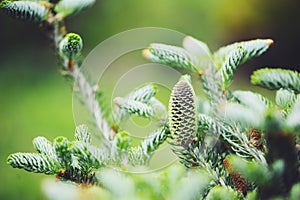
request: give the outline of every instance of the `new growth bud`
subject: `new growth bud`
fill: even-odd
[[[79,55],[83,47],[82,39],[81,38],[78,34],[72,33],[68,33],[61,41],[59,46],[59,50],[62,57],[66,57],[69,59],[73,59]]]

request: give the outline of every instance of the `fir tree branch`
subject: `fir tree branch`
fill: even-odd
[[[97,1],[95,0],[60,0],[56,5],[54,9],[57,13],[63,17],[68,17],[66,16],[74,15],[86,9],[91,7]]]
[[[228,103],[222,108],[223,110],[221,111],[223,116],[228,120],[226,121],[232,121],[241,123],[244,127],[251,127],[262,128],[262,127],[264,123],[264,118],[266,113],[269,109],[274,107],[273,103],[271,101],[259,94],[248,91],[234,91],[232,94],[233,98],[233,102]]]
[[[296,71],[289,70],[283,69],[279,69],[263,68],[265,69],[260,69],[255,71],[251,76],[251,83],[255,85],[261,86],[267,88],[271,90],[277,90],[283,88],[281,89],[293,90],[296,94],[300,94],[300,74]]]
[[[112,143],[113,143],[112,148],[116,148],[113,150],[117,151],[121,151],[123,153],[127,153],[132,143],[132,140],[130,136],[127,132],[121,131],[123,132],[118,132],[114,139]]]
[[[92,144],[92,140],[89,132],[88,131],[88,127],[87,127],[84,125],[79,125],[81,126],[77,126],[75,132],[75,139],[78,141],[80,141],[87,144]]]
[[[147,164],[149,160],[148,161],[148,156],[145,154],[143,148],[141,146],[137,146],[139,147],[131,148],[129,149],[128,156],[128,162],[133,166],[143,166]]]
[[[145,103],[144,103],[137,101],[128,99],[124,99],[120,97],[118,97],[114,99],[114,103],[124,110],[129,114],[134,114],[141,117],[150,118],[154,116],[154,112],[151,106]]]
[[[20,20],[37,22],[41,22],[46,20],[48,15],[48,11],[45,7],[40,4],[36,2],[26,1],[9,1],[5,0],[1,2],[0,3],[0,8],[8,15]]]
[[[184,49],[179,47],[169,45],[161,44],[157,44],[155,43],[150,45],[149,49],[144,50],[143,52],[143,56],[153,62],[170,65],[170,66],[179,67],[190,70],[194,72],[198,72],[197,65],[198,65],[198,61],[196,57]]]
[[[115,133],[111,128],[109,124],[105,119],[104,117],[98,101],[95,99],[95,95],[96,91],[95,90],[86,79],[86,77],[81,73],[80,69],[76,68],[71,73],[71,75],[74,79],[76,86],[84,99],[85,104],[93,115],[95,124],[97,128],[102,134],[106,140],[106,141],[103,142],[108,146],[110,146],[110,142],[108,141],[112,141],[115,134]]]
[[[279,89],[276,93],[275,101],[277,105],[284,109],[287,109],[291,107],[295,102],[297,98],[296,97],[296,96],[293,91],[283,89]]]
[[[101,150],[100,149],[97,151],[96,148],[97,147],[92,147],[92,145],[88,145],[78,141],[73,143],[72,144],[71,151],[78,163],[78,167],[75,167],[83,171],[87,172],[91,172],[91,170],[96,169],[97,169],[102,165],[104,164],[106,160],[100,160],[101,157],[98,156],[98,153],[96,153]],[[93,151],[93,154],[90,152]]]
[[[165,105],[163,105],[163,103],[156,98],[154,97],[153,97],[149,100],[148,104],[152,107],[154,114],[154,118],[161,122],[163,122],[167,120],[167,113]]]
[[[257,112],[251,108],[248,107],[244,105],[233,102],[229,103],[228,103],[224,106],[223,110],[220,110],[221,115],[225,120],[228,123],[235,123],[239,124],[243,127],[250,127],[261,128],[263,127],[265,114],[262,110],[259,110],[259,112]]]
[[[113,109],[112,115],[111,117],[113,122],[114,128],[116,131],[117,133],[120,129],[120,123],[127,120],[130,116],[128,112],[124,109],[120,108],[118,105],[114,104]]]
[[[287,126],[293,129],[294,130],[296,130],[294,134],[299,136],[300,134],[300,102],[300,95],[298,94],[294,104],[293,105],[288,115],[287,114],[286,122]]]
[[[219,135],[229,144],[231,149],[240,157],[253,158],[263,163],[267,163],[261,151],[257,150],[249,141],[247,136],[240,130],[236,127],[234,128],[230,126],[214,119],[206,115],[200,114],[198,116],[199,131],[203,132],[201,136],[209,131],[211,133],[218,137]]]
[[[268,99],[260,94],[248,91],[237,90],[232,93],[232,94],[236,101],[241,104],[245,106],[255,110],[256,111],[261,112],[270,107],[274,106],[272,102]]]
[[[152,97],[154,97],[157,92],[158,88],[153,84],[149,84],[142,87],[140,87],[136,89],[127,96],[126,98],[132,100],[138,101],[144,103],[148,103]]]
[[[96,95],[97,91],[96,87],[92,86],[89,82],[86,77],[81,71],[79,67],[79,61],[77,58],[79,55],[82,48],[82,40],[79,35],[72,33],[63,36],[64,33],[59,30],[65,30],[65,28],[62,21],[54,21],[53,25],[54,27],[53,38],[57,48],[64,61],[63,62],[64,68],[68,70],[66,74],[74,79],[74,90],[79,92],[83,98],[84,103],[88,108],[94,119],[95,126],[102,134],[105,139],[104,143],[108,148],[110,145],[110,141],[112,141],[115,133],[111,128],[109,124],[106,120],[104,116],[98,101],[97,102]]]
[[[155,152],[154,151],[158,149],[160,145],[164,143],[170,135],[170,133],[168,129],[164,127],[155,131],[148,136],[144,139],[140,146],[141,146],[143,150],[145,155],[149,155],[146,157],[150,157],[151,154]]]
[[[139,146],[131,148],[128,154],[128,159],[129,161],[133,166],[138,165],[143,165],[147,164],[150,160],[151,157],[154,153],[159,147],[162,144],[169,138],[170,134],[169,130],[165,127],[164,127],[155,131],[145,138],[141,144]]]
[[[211,134],[211,133],[215,135],[215,136],[219,136],[222,131],[222,127],[212,118],[207,115],[203,114],[199,113],[201,114],[198,114],[198,128],[197,132],[198,134],[198,138],[201,139],[207,135],[207,134]]]
[[[121,122],[126,120],[129,116],[129,114],[126,109],[122,109],[118,104],[118,100],[121,100],[122,103],[124,103],[128,100],[133,100],[138,101],[144,103],[150,103],[150,104],[152,108],[153,107],[156,117],[159,113],[156,110],[157,106],[155,109],[151,104],[151,103],[150,99],[152,99],[157,92],[158,89],[157,88],[154,84],[149,84],[138,88],[131,92],[124,98],[116,98],[116,103],[114,107],[114,111],[112,114],[113,122],[115,123],[116,127],[114,127],[118,130],[119,129],[119,125]]]
[[[218,115],[218,111],[217,108],[225,102],[226,102],[226,97],[222,88],[221,81],[219,81],[219,78],[217,73],[217,69],[214,63],[211,59],[208,59],[207,63],[206,61],[206,66],[203,73],[200,77],[201,82],[203,87],[203,89],[210,103],[211,111],[213,115]]]
[[[221,70],[221,76],[223,87],[225,87],[225,88],[229,86],[235,73],[237,69],[244,59],[244,56],[245,58],[247,52],[240,46],[236,47],[238,48],[232,50],[228,56],[226,56],[225,61],[224,61],[220,70]]]
[[[200,70],[197,74],[201,74],[203,70],[204,70],[209,66],[212,61],[212,58],[211,53],[208,47],[205,43],[194,38],[190,36],[186,36],[183,41],[183,45],[184,49],[185,49],[192,54],[198,59],[197,64],[198,62],[198,68],[199,66]]]
[[[57,159],[66,169],[70,169],[72,166],[73,159],[72,158],[72,154],[70,150],[71,144],[71,143],[67,138],[60,136],[55,138],[53,146],[55,151],[56,157],[57,155]]]
[[[72,33],[66,34],[63,18],[77,13],[93,5],[96,0],[24,1],[5,1],[0,2],[1,9],[18,19],[40,22],[46,21],[49,29],[53,28],[53,38],[67,74],[75,81],[74,90],[81,94],[84,102],[93,116],[97,128],[105,139],[104,143],[107,148],[101,149],[92,145],[91,137],[86,127],[82,126],[76,128],[75,141],[71,142],[64,137],[57,137],[52,145],[46,138],[38,137],[34,139],[33,144],[39,154],[25,153],[18,153],[10,155],[7,161],[11,166],[33,172],[49,174],[56,174],[60,180],[70,180],[76,183],[93,184],[99,184],[95,174],[95,170],[111,164],[118,166],[135,165],[148,165],[152,154],[171,136],[174,153],[178,155],[184,165],[189,168],[196,167],[204,168],[213,179],[211,187],[217,184],[224,187],[207,188],[207,199],[227,197],[232,198],[240,198],[230,186],[231,185],[222,162],[227,154],[235,154],[241,157],[255,159],[249,163],[236,157],[229,159],[230,165],[235,167],[237,171],[251,181],[256,182],[258,186],[267,185],[267,188],[259,188],[258,193],[260,197],[265,198],[260,192],[269,190],[267,182],[275,182],[279,176],[287,187],[279,190],[287,197],[288,192],[299,179],[299,173],[296,154],[294,136],[299,134],[300,120],[299,114],[300,106],[300,75],[296,71],[265,69],[256,71],[252,76],[252,83],[271,89],[280,89],[276,95],[276,103],[284,110],[286,119],[275,116],[277,112],[265,112],[274,106],[270,101],[259,94],[237,91],[231,94],[227,89],[238,66],[249,59],[265,52],[273,42],[269,39],[265,40],[260,39],[232,44],[220,49],[212,56],[206,44],[191,37],[186,37],[183,42],[183,48],[161,44],[153,44],[143,52],[145,57],[155,62],[183,68],[198,73],[211,103],[210,112],[214,117],[202,114],[197,115],[198,107],[196,103],[197,99],[189,77],[185,76],[174,86],[169,104],[169,121],[170,131],[166,125],[151,134],[137,147],[132,147],[129,135],[125,132],[119,132],[119,127],[111,126],[106,120],[96,95],[97,91],[96,87],[92,85],[86,75],[79,69],[82,46],[82,40],[79,35]],[[144,117],[165,120],[167,115],[165,107],[155,96],[157,88],[151,84],[138,89],[134,91],[124,98],[115,99],[120,108],[116,107],[113,116],[116,126],[130,114],[136,114]],[[117,198],[134,199],[134,181],[124,176],[120,184],[119,179],[119,174],[112,174],[110,170],[100,176],[101,184],[112,191]],[[181,182],[175,192],[167,197],[181,199],[185,197],[198,198],[210,181],[206,176],[198,176],[196,174],[188,179],[192,181],[193,187],[187,186],[187,180]],[[252,144],[253,134],[252,129],[248,130],[248,124],[267,129],[266,136],[268,147],[267,156],[269,167],[260,148]],[[226,144],[226,150],[224,146],[211,150],[205,137],[210,134],[217,137],[221,136]],[[230,111],[223,115],[226,119],[221,118],[224,105]],[[246,194],[247,187],[243,181],[243,188],[238,190]],[[115,184],[126,187],[125,194]],[[290,131],[285,133],[281,127]],[[286,153],[282,153],[281,149],[285,149]],[[199,67],[204,70],[199,73]],[[261,138],[261,132],[257,137]]]
[[[237,42],[220,48],[218,51],[214,52],[213,57],[217,67],[220,68],[223,64],[225,62],[226,58],[232,51],[236,49],[240,46],[241,47],[245,50],[245,54],[240,62],[240,64],[241,64],[254,57],[256,57],[262,54],[273,44],[273,40],[269,39],[258,39],[254,40],[240,42]]]
[[[194,38],[190,36],[188,36],[184,38],[183,43],[183,47],[188,51],[196,56],[199,60],[204,58],[206,57],[210,57],[211,53],[208,47],[205,43]],[[204,65],[203,67],[205,67]]]
[[[222,166],[220,165],[221,161],[221,157],[218,156],[215,152],[210,149],[206,148],[205,144],[199,142],[198,145],[190,145],[188,149],[178,146],[174,146],[173,150],[180,159],[180,162],[186,166],[187,168],[200,167],[203,169],[211,176],[215,183],[224,186],[226,185],[226,181],[223,177],[224,169],[222,172]]]
[[[289,113],[294,104],[297,99],[297,97],[293,91],[292,90],[280,89],[276,92],[275,100],[276,104],[282,109],[282,112],[283,118],[287,118],[286,117]]]
[[[16,153],[10,155],[7,160],[7,163],[13,167],[23,169],[30,172],[39,173],[50,174],[48,175],[56,174],[59,170],[61,166],[60,165],[56,159],[47,156],[34,153]]]
[[[51,143],[44,137],[38,136],[40,137],[36,137],[33,141],[33,145],[38,152],[43,155],[47,156],[51,158],[56,158],[55,152]]]
[[[114,154],[103,149],[101,149],[92,145],[88,145],[87,147],[86,145],[87,150],[91,155],[94,158],[92,159],[96,159],[99,164],[99,166],[107,166],[112,163],[116,163],[116,156]]]

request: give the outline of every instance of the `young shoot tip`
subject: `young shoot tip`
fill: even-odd
[[[275,42],[271,39],[266,39],[265,42],[268,46],[270,46]]]
[[[113,101],[114,103],[114,104],[118,106],[119,107],[120,107],[123,101],[124,101],[122,97],[116,97],[116,99],[115,97]]]
[[[191,36],[186,36],[185,38],[184,36],[183,43],[184,44],[189,41],[192,40],[196,40]]]
[[[144,49],[142,52],[143,57],[149,60],[150,58],[150,53],[149,49]]]

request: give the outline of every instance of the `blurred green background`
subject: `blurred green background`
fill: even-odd
[[[299,57],[300,15],[300,0],[190,0],[186,1],[178,0],[154,0],[150,1],[142,0],[98,0],[93,8],[67,20],[68,30],[79,33],[84,38],[84,56],[98,44],[109,37],[120,32],[133,28],[151,26],[169,28],[195,37],[206,42],[213,51],[220,46],[236,41],[259,38],[272,38],[275,42],[271,49],[264,55],[245,64],[238,70],[237,79],[232,83],[240,89],[249,88],[249,76],[254,69],[261,67],[270,66],[300,69]],[[15,20],[1,13],[0,18],[0,89],[1,93],[0,104],[0,173],[1,180],[0,199],[45,199],[40,186],[45,175],[32,174],[9,167],[6,163],[6,157],[11,153],[19,151],[26,152],[33,151],[32,139],[40,134],[51,140],[58,135],[63,135],[71,139],[74,131],[74,125],[72,113],[72,94],[70,85],[59,73],[58,61],[54,52],[54,48],[50,41],[36,25]]]

